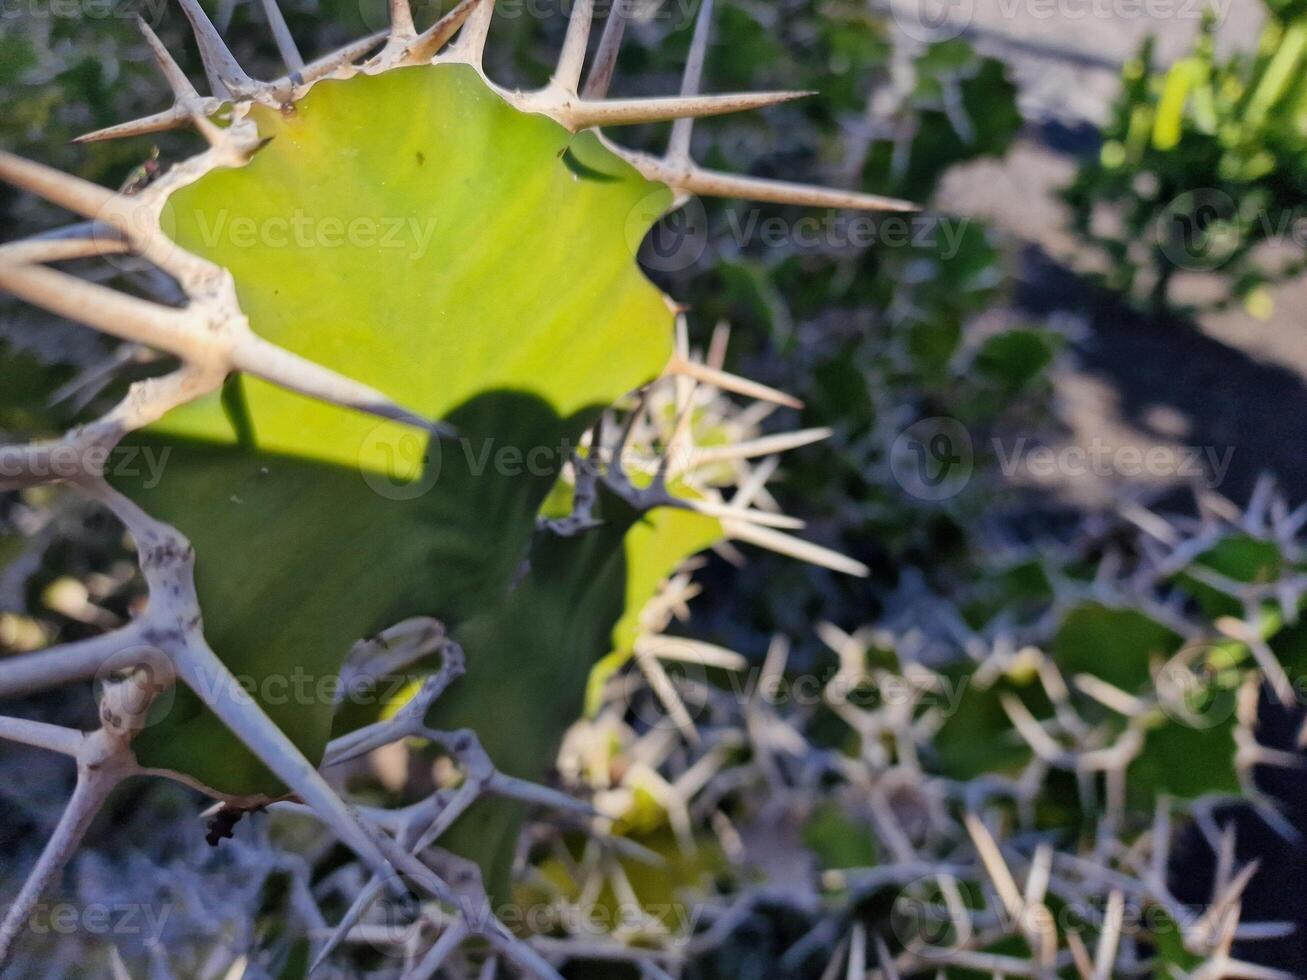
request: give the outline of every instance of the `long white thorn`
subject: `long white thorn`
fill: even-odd
[[[588,47],[594,10],[594,0],[574,0],[573,10],[551,86],[574,96],[577,92]]]
[[[643,98],[596,101],[570,101],[560,108],[561,122],[574,130],[598,126],[616,126],[715,116],[764,108],[805,97],[812,93],[800,91],[786,91],[683,97]]]
[[[232,367],[301,394],[391,420],[405,423],[438,435],[452,435],[452,428],[427,419],[415,411],[397,404],[382,392],[261,339],[254,334],[248,333],[233,344],[231,355]]]
[[[1024,908],[1021,894],[997,843],[991,833],[975,813],[966,813],[964,823],[984,867],[1007,913],[1015,918],[1021,916]]]
[[[834,571],[858,577],[868,577],[870,569],[862,563],[834,551],[791,536],[779,531],[742,521],[729,519],[721,521],[723,528],[728,537],[751,544]]]
[[[417,35],[409,0],[389,0],[390,34],[392,38],[401,39],[408,39]]]
[[[732,650],[712,644],[682,637],[650,634],[642,634],[635,640],[635,648],[642,653],[662,660],[689,663],[732,671],[742,671],[748,669],[748,660],[742,655]]]
[[[628,16],[628,7],[632,0],[615,0],[609,12],[582,94],[585,99],[601,99],[607,94],[613,78]]]
[[[803,407],[802,401],[777,389],[722,371],[714,369],[692,360],[674,355],[665,370],[665,374],[687,377],[708,385],[743,396],[798,409]]]
[[[197,266],[203,265],[207,274],[211,267],[182,251],[160,229],[154,202],[118,194],[92,183],[66,175],[52,168],[0,151],[0,179],[41,196],[65,208],[108,225],[120,232],[133,249],[186,284],[186,274],[195,272]],[[179,268],[183,262],[191,267],[186,270]],[[80,315],[73,314],[72,319],[81,319]]]
[[[0,263],[19,264],[35,264],[125,253],[129,248],[124,241],[106,237],[82,239],[39,239],[27,240],[0,245]]]
[[[486,0],[474,9],[464,24],[456,40],[444,53],[444,59],[451,62],[460,62],[480,66],[483,60],[484,50],[493,18],[494,8],[494,0]]]
[[[386,394],[267,342],[245,329],[229,340],[199,329],[186,312],[159,306],[42,266],[0,263],[0,289],[47,310],[87,324],[113,336],[155,347],[194,363],[223,363],[304,395],[417,427],[437,435],[449,435],[451,430],[393,402]]]
[[[63,173],[50,167],[27,160],[0,150],[0,179],[14,186],[35,194],[68,210],[88,218],[102,218],[115,202],[119,195],[96,184]]]
[[[752,524],[761,527],[795,530],[802,530],[806,525],[804,521],[784,515],[747,508],[742,508],[709,500],[675,498],[683,501],[684,508],[707,516]]]
[[[261,0],[263,9],[280,55],[288,70],[293,73],[302,71],[305,63],[276,0]]]
[[[815,207],[871,211],[912,212],[920,210],[918,206],[904,200],[858,192],[833,189],[793,182],[737,175],[710,170],[694,165],[679,165],[619,147],[611,147],[649,179],[666,184],[678,193]]]
[[[474,12],[489,0],[462,0],[453,9],[408,45],[407,63],[416,63],[429,62],[465,23]]]
[[[792,450],[830,438],[834,434],[832,429],[823,427],[776,434],[736,443],[695,449],[686,469],[696,469],[721,463],[767,456]]]
[[[714,0],[702,0],[682,81],[681,94],[689,97],[700,91],[706,54],[711,32],[711,22],[713,14]],[[693,129],[693,120],[688,118],[674,124],[666,158],[674,166],[687,166],[690,161],[690,147]]]
[[[1119,890],[1113,890],[1110,894],[1106,909],[1104,924],[1096,951],[1094,963],[1094,980],[1108,980],[1112,975],[1122,934],[1124,907],[1124,894]]]
[[[196,110],[183,105],[178,105],[169,109],[130,121],[117,124],[74,137],[72,143],[88,143],[135,137],[185,128],[191,124]],[[201,99],[194,105],[207,115],[217,111],[222,103],[215,99]]]
[[[203,358],[213,345],[199,331],[192,329],[184,312],[150,303],[42,266],[13,264],[0,262],[0,289],[61,316],[87,324],[113,336],[151,346],[161,350],[191,359]]]
[[[0,716],[0,739],[47,750],[75,758],[81,748],[85,737],[82,732],[60,726],[28,719]]]
[[[352,43],[308,63],[300,73],[300,84],[307,85],[330,75],[342,68],[364,58],[382,43],[387,36],[387,31],[380,31]],[[273,82],[274,87],[281,88],[293,82],[288,76]]]
[[[138,16],[136,20],[137,26],[149,46],[157,64],[177,102],[182,102],[199,99],[200,95],[178,64],[150,26],[144,19]]]
[[[250,93],[258,89],[260,85],[244,71],[197,0],[178,0],[191,25],[213,95],[218,98],[225,99]]]

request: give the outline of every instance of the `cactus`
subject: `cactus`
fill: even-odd
[[[616,697],[567,739],[563,769],[571,780],[597,788],[633,825],[660,826],[639,811],[653,808],[705,851],[716,841],[735,852],[715,883],[721,906],[704,932],[721,935],[723,948],[661,944],[668,963],[693,975],[726,975],[761,956],[771,975],[903,977],[971,976],[1221,978],[1295,976],[1267,965],[1265,947],[1292,940],[1295,925],[1283,894],[1256,896],[1258,869],[1286,862],[1300,844],[1289,797],[1274,794],[1297,777],[1301,713],[1291,712],[1303,678],[1302,530],[1307,508],[1289,509],[1264,479],[1245,513],[1204,492],[1198,519],[1151,512],[1135,503],[1086,523],[1064,544],[994,546],[984,575],[946,596],[922,587],[903,591],[882,619],[850,633],[826,622],[815,628],[834,659],[830,668],[804,661],[778,636],[761,666],[727,686],[691,681],[702,747],[672,754],[653,774],[638,764],[661,734],[626,725],[627,707]],[[558,862],[547,870],[556,901],[594,893],[604,867]],[[1271,869],[1272,880],[1289,883],[1294,873]],[[652,844],[658,836],[641,828],[632,837]]]
[[[710,388],[788,405],[793,399],[697,360],[677,337],[677,309],[638,272],[633,249],[659,215],[692,193],[822,206],[903,210],[902,201],[711,172],[689,158],[693,118],[772,105],[801,93],[698,96],[712,3],[703,3],[681,95],[669,98],[606,100],[624,15],[615,9],[582,88],[593,3],[576,3],[553,80],[539,92],[502,90],[480,70],[492,2],[466,0],[420,33],[405,0],[392,0],[389,31],[305,64],[274,7],[268,11],[288,74],[267,83],[247,76],[195,0],[184,0],[211,89],[202,97],[147,26],[141,25],[175,98],[168,110],[83,137],[93,142],[194,125],[210,148],[119,194],[9,155],[0,155],[0,178],[82,216],[87,223],[0,247],[0,290],[176,360],[179,367],[136,384],[109,414],[54,441],[5,448],[6,488],[34,487],[55,475],[115,514],[133,538],[150,596],[145,613],[116,632],[7,660],[0,668],[0,696],[18,696],[93,677],[111,680],[101,700],[102,730],[88,735],[17,718],[0,720],[0,735],[74,757],[79,777],[69,808],[0,931],[0,960],[10,951],[33,904],[70,855],[111,789],[130,775],[166,775],[221,802],[226,820],[281,800],[309,809],[385,883],[399,874],[461,915],[440,948],[479,934],[526,972],[554,977],[552,965],[480,909],[505,886],[523,803],[576,807],[542,786],[564,729],[580,709],[592,665],[634,657],[657,678],[657,637],[642,631],[641,609],[686,556],[732,538],[857,574],[860,565],[784,533],[802,522],[749,505],[762,485],[744,464],[822,433],[721,444],[741,426],[704,428],[698,391]],[[319,771],[409,736],[430,738],[464,764],[466,792],[390,834],[345,802]],[[385,643],[364,644],[362,673],[379,668],[411,679],[405,701],[360,711],[329,696],[269,698],[269,682],[300,674],[314,684],[339,677],[352,643],[419,615],[426,640],[397,661]],[[145,261],[175,281],[186,298],[181,308],[139,298],[48,267],[66,259],[126,255]],[[598,128],[674,119],[669,153],[658,158],[621,149]],[[484,884],[448,881],[417,857],[436,840],[475,860]],[[169,454],[159,485],[105,471],[109,453],[123,450]]]

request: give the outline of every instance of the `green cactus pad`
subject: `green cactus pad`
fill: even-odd
[[[588,134],[572,135],[550,119],[513,110],[466,65],[440,65],[321,83],[291,109],[253,109],[265,144],[246,167],[215,171],[172,197],[164,218],[179,244],[229,269],[255,333],[381,390],[404,406],[455,425],[459,438],[429,442],[415,430],[304,398],[252,379],[177,410],[136,439],[172,451],[160,486],[121,485],[151,513],[178,526],[193,541],[207,639],[311,761],[321,758],[335,710],[315,686],[335,674],[352,642],[409,615],[435,615],[447,623],[465,646],[470,671],[437,706],[433,725],[472,724],[506,772],[538,779],[580,702],[592,663],[625,642],[613,629],[651,596],[669,561],[704,547],[720,529],[708,519],[643,522],[612,497],[601,502],[606,527],[565,543],[534,534],[535,519],[571,448],[602,408],[661,373],[672,351],[673,307],[638,271],[633,248],[672,199],[668,189],[645,180]],[[282,785],[187,691],[135,743],[143,764],[184,771],[227,793],[278,793]],[[664,528],[650,572],[623,541],[631,525],[641,537]],[[509,677],[532,679],[516,696]]]

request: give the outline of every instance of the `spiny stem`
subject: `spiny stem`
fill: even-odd
[[[309,85],[362,58],[383,42],[387,36],[387,31],[379,31],[328,54],[307,64],[300,73],[301,85]],[[290,83],[291,79],[287,77],[272,83],[277,88],[283,87]]]

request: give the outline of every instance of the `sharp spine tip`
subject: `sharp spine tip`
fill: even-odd
[[[708,117],[765,108],[807,96],[808,92],[771,92],[608,100],[581,100],[568,103],[562,111],[566,123],[573,129],[601,126],[626,125]]]

